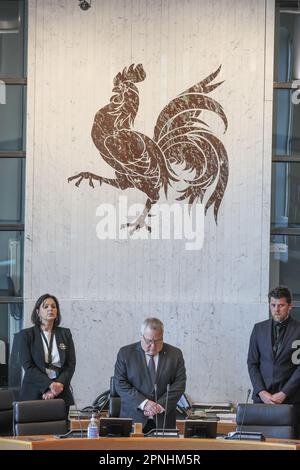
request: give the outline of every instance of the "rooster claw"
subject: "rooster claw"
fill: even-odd
[[[90,185],[93,189],[94,187],[93,179],[94,180],[98,180],[101,187],[102,179],[102,177],[98,176],[88,172],[82,172],[78,174],[68,178],[68,183],[73,180],[75,179],[79,179],[78,180],[75,184],[75,186],[79,187],[83,179],[88,179],[89,181],[89,187]]]
[[[151,227],[146,224],[145,222],[141,223],[137,223],[135,222],[133,223],[129,223],[123,224],[121,225],[121,229],[128,228],[128,227],[132,227],[133,228],[129,231],[130,235],[133,235],[134,232],[139,230],[144,227],[145,227],[148,232],[151,233]]]

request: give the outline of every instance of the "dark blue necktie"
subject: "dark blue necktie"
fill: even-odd
[[[149,355],[149,358],[148,367],[150,375],[153,385],[155,384],[156,375],[155,364],[154,357],[153,355]]]

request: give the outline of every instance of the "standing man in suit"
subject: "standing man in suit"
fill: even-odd
[[[292,301],[291,294],[288,288],[284,287],[278,287],[270,291],[268,295],[271,315],[271,319],[261,322],[255,325],[251,336],[248,355],[248,369],[253,388],[253,394],[252,398],[255,403],[278,404],[289,404],[300,405],[300,374],[299,355],[296,350],[299,348],[300,332],[300,323],[290,316],[290,312],[292,308]]]
[[[186,374],[183,356],[181,350],[163,342],[164,325],[158,318],[146,318],[141,327],[141,341],[121,348],[118,354],[115,366],[115,381],[116,389],[121,398],[121,417],[132,417],[134,422],[142,422],[144,434],[156,427],[163,427],[164,419],[166,428],[176,428],[176,404],[185,390],[186,380]],[[168,389],[168,404],[166,402]]]

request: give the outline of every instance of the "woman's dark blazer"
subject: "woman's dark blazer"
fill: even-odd
[[[69,386],[75,369],[76,359],[74,345],[71,333],[69,328],[55,327],[55,336],[61,363],[61,369],[57,379],[50,379],[46,372],[44,350],[40,329],[37,325],[23,330],[19,334],[20,360],[25,373],[23,379],[20,395],[20,401],[22,401],[42,399],[42,395],[49,389],[49,385],[54,381],[61,382],[64,386],[64,390],[56,397],[64,399],[67,405],[75,404]]]

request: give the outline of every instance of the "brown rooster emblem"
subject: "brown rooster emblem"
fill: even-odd
[[[212,74],[174,98],[161,112],[155,125],[153,139],[133,129],[139,106],[139,93],[136,84],[144,80],[146,75],[142,64],[132,65],[116,75],[113,82],[114,86],[110,102],[96,113],[91,133],[93,141],[101,156],[115,171],[115,179],[106,178],[89,172],[82,172],[68,178],[68,181],[77,180],[76,186],[80,185],[83,179],[88,179],[90,186],[94,188],[94,181],[108,184],[119,189],[136,188],[146,194],[147,200],[143,211],[134,222],[126,225],[132,227],[131,233],[145,226],[151,232],[151,228],[146,222],[146,218],[150,215],[151,207],[158,202],[162,186],[167,197],[168,186],[180,181],[185,183],[185,189],[178,191],[180,194],[177,200],[187,200],[190,205],[199,200],[201,204],[207,191],[207,201],[205,205],[205,213],[211,205],[214,209],[214,215],[216,222],[219,208],[224,195],[228,179],[228,157],[224,146],[201,118],[202,111],[209,111],[219,115],[227,130],[227,119],[221,105],[206,95],[223,83],[211,83],[220,71],[221,66]]]

